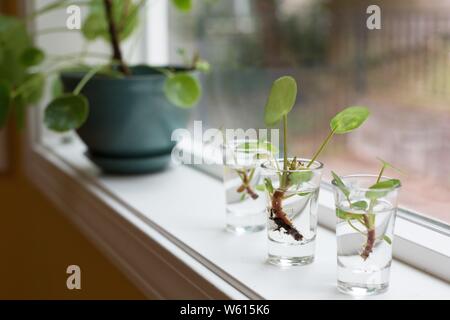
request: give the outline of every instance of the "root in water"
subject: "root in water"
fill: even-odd
[[[246,171],[237,171],[239,176],[240,176],[242,181],[242,185],[235,191],[239,193],[245,192],[254,200],[258,199],[259,197],[259,195],[253,191],[253,190],[250,185],[251,181],[251,177],[254,175],[251,173],[250,174],[250,178]]]
[[[372,253],[376,238],[375,231],[373,228],[368,228],[367,236],[367,240],[365,245],[361,254],[361,256],[365,261],[369,257],[371,253]],[[366,216],[368,215],[364,215],[364,222],[366,226],[370,226],[370,222],[368,217]]]
[[[296,241],[300,241],[304,238],[297,229],[293,225],[286,213],[284,213],[282,206],[282,200],[284,195],[284,191],[278,189],[273,193],[271,201],[272,208],[271,209],[271,215],[270,217],[274,222],[277,226],[277,230],[284,229],[285,232],[293,237]]]

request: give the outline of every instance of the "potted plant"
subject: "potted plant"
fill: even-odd
[[[103,39],[110,44],[112,55],[105,64],[89,66],[79,62],[90,53],[85,53],[74,59],[77,63],[59,68],[53,68],[46,65],[45,53],[34,46],[22,20],[12,17],[0,16],[0,40],[5,45],[0,47],[0,125],[4,125],[10,114],[15,114],[18,123],[23,126],[25,108],[40,101],[47,78],[57,74],[63,85],[55,85],[64,89],[55,91],[55,97],[46,108],[44,118],[45,125],[50,129],[57,132],[75,130],[87,146],[89,158],[107,173],[140,173],[161,170],[168,164],[171,152],[175,142],[171,141],[171,134],[174,129],[187,125],[188,109],[197,103],[201,94],[201,87],[195,75],[196,70],[206,71],[209,65],[197,57],[187,66],[176,66],[154,67],[142,65],[129,66],[123,58],[121,45],[137,28],[140,10],[145,4],[146,0],[90,0],[80,2],[80,5],[88,5],[89,13],[82,26],[82,33],[87,41]],[[70,4],[64,0],[55,0],[31,16],[33,17]],[[182,11],[188,11],[191,6],[191,0],[172,0],[173,4]],[[69,3],[77,5],[77,0]]]

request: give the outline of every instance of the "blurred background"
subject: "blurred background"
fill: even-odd
[[[384,1],[340,0],[197,0],[194,14],[183,18],[173,9],[169,14],[171,60],[182,62],[177,52],[182,48],[199,48],[200,55],[212,63],[212,71],[204,81],[205,96],[196,115],[212,127],[241,128],[263,127],[262,112],[270,83],[279,75],[292,74],[299,83],[299,100],[290,118],[290,133],[291,153],[305,157],[311,156],[326,136],[330,117],[347,105],[367,105],[373,114],[363,128],[349,135],[336,137],[321,160],[327,164],[328,170],[338,170],[341,175],[359,172],[378,173],[380,164],[375,157],[380,157],[402,169],[406,175],[400,176],[403,182],[400,206],[450,223],[450,0],[406,0]],[[381,7],[381,30],[368,30],[366,9],[371,3]],[[389,175],[397,176],[392,170]]]

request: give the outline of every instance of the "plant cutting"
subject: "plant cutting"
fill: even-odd
[[[367,295],[385,291],[388,287],[390,266],[392,258],[392,243],[398,192],[401,186],[400,180],[388,178],[383,175],[387,168],[397,169],[386,161],[379,159],[382,165],[378,175],[352,175],[341,177],[332,171],[335,194],[337,224],[336,228],[338,257],[338,288],[345,293]]]
[[[369,257],[373,250],[376,239],[385,241],[388,245],[392,245],[392,239],[384,233],[378,236],[376,235],[375,224],[376,215],[373,212],[378,199],[386,195],[390,190],[398,188],[402,185],[399,179],[387,179],[382,181],[383,174],[386,168],[392,168],[398,171],[401,171],[389,163],[381,159],[377,159],[382,162],[382,166],[373,185],[371,185],[365,195],[369,202],[362,200],[352,202],[350,198],[350,190],[336,173],[332,172],[334,180],[333,183],[340,189],[348,203],[349,208],[364,212],[363,214],[356,214],[350,213],[338,208],[336,209],[336,213],[339,218],[345,220],[349,225],[352,228],[367,238],[360,255],[364,261]],[[355,222],[359,222],[366,230],[364,232],[354,225]]]
[[[105,171],[119,173],[138,173],[162,169],[168,163],[174,143],[170,139],[172,130],[185,125],[189,109],[197,103],[201,95],[201,88],[195,72],[208,70],[209,65],[196,55],[184,66],[129,66],[121,46],[138,30],[140,10],[146,5],[147,0],[94,0],[82,1],[54,0],[24,19],[0,16],[0,112],[0,126],[5,125],[10,116],[14,116],[19,126],[23,127],[26,106],[38,103],[48,80],[54,79],[53,88],[54,97],[46,107],[44,118],[45,125],[53,131],[60,132],[75,130],[88,147],[88,156]],[[32,41],[32,35],[39,36],[55,32],[75,32],[64,28],[38,30],[32,34],[25,28],[25,23],[57,9],[64,8],[69,5],[85,6],[89,13],[83,21],[81,33],[87,43],[98,39],[106,41],[111,49],[111,54],[107,55],[85,49],[75,54],[55,55],[36,47]],[[191,0],[172,0],[173,5],[181,11],[189,11],[192,5]],[[86,58],[96,58],[104,61],[95,65],[85,64]]]
[[[323,166],[317,159],[335,134],[344,134],[359,128],[369,115],[367,108],[355,106],[347,108],[337,114],[330,122],[330,132],[310,160],[297,157],[289,158],[288,153],[287,133],[288,115],[295,103],[297,95],[297,83],[291,76],[285,76],[276,80],[273,84],[265,108],[265,122],[267,126],[273,126],[282,121],[283,133],[283,142],[284,154],[282,159],[272,159],[263,165],[268,176],[264,180],[265,188],[269,197],[269,219],[272,223],[269,229],[269,262],[281,265],[303,264],[312,262],[314,253],[314,244],[317,219],[316,215],[321,176]],[[305,253],[291,252],[285,252],[278,247],[280,243],[306,245]]]
[[[246,141],[236,146],[235,152],[232,153],[234,158],[233,160],[237,163],[236,154],[243,153],[245,158],[247,155],[252,161],[256,161],[264,159],[268,157],[272,157],[276,154],[277,150],[270,142],[257,140],[256,141],[250,142]],[[258,199],[259,195],[254,191],[251,185],[253,179],[255,174],[256,168],[257,167],[249,169],[235,169],[235,170],[242,182],[236,191],[242,194],[241,201],[244,201],[246,198],[248,196],[254,200]],[[264,191],[264,185],[256,185],[255,188],[259,191]]]
[[[225,143],[224,156],[224,180],[226,204],[226,229],[234,233],[255,232],[264,229],[266,221],[265,216],[265,200],[260,196],[264,195],[264,191],[260,187],[261,173],[260,164],[263,158],[276,151],[274,147],[267,141],[262,141],[249,139],[245,140],[236,140]]]

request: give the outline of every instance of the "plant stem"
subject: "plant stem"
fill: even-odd
[[[365,260],[367,259],[372,252],[373,251],[373,247],[375,243],[375,230],[373,226],[372,220],[369,213],[368,215],[363,215],[365,225],[367,226],[367,240],[362,253],[361,252],[361,257]]]
[[[247,172],[245,169],[244,171],[236,170],[238,174],[242,181],[242,183],[240,187],[236,190],[239,194],[245,191],[253,200],[255,200],[259,198],[258,194],[254,192],[250,185],[254,175],[255,169],[251,169],[249,176],[248,174],[247,176]]]
[[[376,200],[371,199],[368,210],[368,214],[363,215],[364,223],[367,229],[367,240],[362,253],[361,252],[361,256],[365,261],[372,252],[376,239],[375,228],[374,230],[375,224],[375,214],[373,214],[373,209]],[[375,182],[379,183],[381,179],[386,166],[384,163]]]
[[[310,167],[318,157],[324,149],[329,142],[333,136],[336,130],[337,129],[333,129],[328,135],[320,147],[314,155],[310,161],[307,166],[307,168],[311,168]]]
[[[26,80],[16,88],[13,91],[11,95],[11,99],[12,97],[13,99],[20,95],[25,89],[26,91],[27,86],[36,82],[40,78],[32,77],[34,78],[29,78]],[[51,71],[41,73],[45,76],[46,77],[47,77],[58,72],[58,70],[53,70]]]
[[[113,51],[113,60],[117,60],[119,63],[119,70],[127,76],[131,75],[130,69],[128,67],[124,62],[119,42],[119,39],[116,24],[114,20],[113,13],[113,5],[112,0],[104,0],[103,2],[107,19],[110,38],[111,44]]]
[[[360,230],[355,226],[354,226],[350,219],[348,220],[347,221],[350,226],[351,227],[359,233],[363,235],[367,235],[362,231]]]
[[[381,179],[383,174],[386,167],[386,165],[383,165],[381,170],[380,171],[379,175],[378,175],[376,183],[379,183]]]
[[[287,115],[284,115],[283,118],[283,169],[282,178],[280,182],[280,187],[282,188],[286,188],[287,186],[287,181],[288,161],[288,156],[287,135]]]
[[[103,66],[98,66],[93,68],[89,71],[89,72],[85,74],[76,87],[73,91],[74,96],[75,95],[78,95],[87,83],[96,73],[100,71],[101,68],[103,68]]]
[[[287,141],[287,115],[284,115],[283,118],[283,143],[284,157],[283,170],[287,170],[287,156],[288,152]]]
[[[288,174],[290,170],[288,160],[287,132],[287,115],[283,115],[283,146],[284,150],[283,161],[283,170],[282,174],[280,178],[280,186],[274,192],[271,197],[270,219],[272,219],[277,226],[277,230],[284,229],[286,233],[292,236],[296,240],[300,242],[303,238],[302,234],[298,231],[289,218],[287,214],[283,211],[282,202],[285,197],[285,193],[289,186]],[[296,162],[296,158],[294,158],[292,162]]]
[[[274,221],[277,226],[279,231],[282,227],[287,234],[291,235],[295,240],[300,241],[304,238],[303,237],[290,220],[287,215],[283,210],[282,205],[282,201],[284,197],[285,191],[281,189],[277,189],[272,196],[271,203],[270,218]]]

